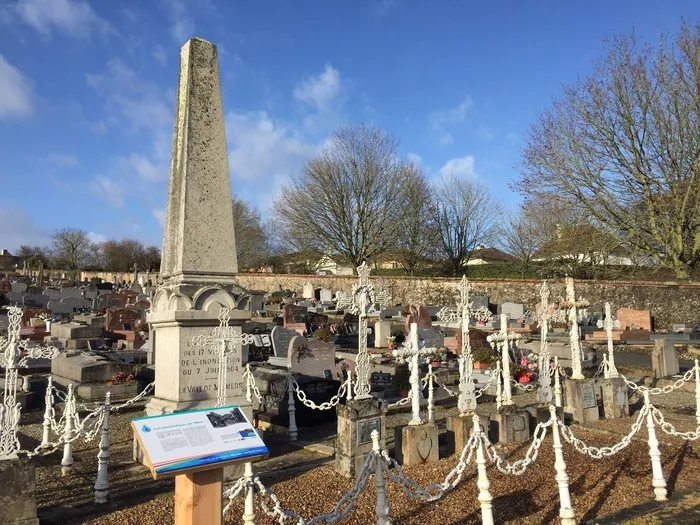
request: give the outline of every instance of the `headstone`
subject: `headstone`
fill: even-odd
[[[401,307],[388,307],[390,308],[385,308],[381,310],[379,316],[381,320],[385,320],[390,318],[401,317]]]
[[[684,324],[672,324],[671,327],[671,333],[677,334],[686,332],[686,325]]]
[[[323,303],[328,303],[332,302],[333,298],[333,294],[332,290],[326,288],[322,288],[320,291],[320,298],[319,300]]]
[[[584,379],[580,380],[572,379],[567,379],[565,382],[564,395],[565,393],[565,413],[570,414],[575,422],[584,423],[591,421],[597,421],[599,418],[599,411],[595,385],[593,379]]]
[[[387,321],[377,321],[375,324],[375,344],[375,348],[386,348],[388,345],[388,338],[391,334],[391,323]]]
[[[13,293],[17,293],[19,294],[25,292],[27,289],[27,284],[23,282],[17,281],[18,282],[13,282],[11,285],[11,290]]]
[[[303,286],[303,295],[302,293],[303,298],[308,299],[314,298],[314,287],[312,283],[305,283]]]
[[[529,425],[530,419],[530,415],[527,410],[513,407],[503,408],[491,415],[491,427],[490,431],[494,439],[502,444],[527,442],[530,438],[530,429]]]
[[[419,340],[423,341],[426,348],[433,348],[436,344],[438,348],[444,348],[444,334],[437,330],[430,328],[419,328],[418,333]]]
[[[629,417],[628,389],[624,379],[619,377],[599,380],[601,388],[603,401],[603,411],[605,419],[615,419]]]
[[[620,308],[617,312],[617,319],[620,321],[620,330],[642,330],[651,331],[652,328],[651,315],[648,310],[638,310],[627,308]]]
[[[386,404],[382,400],[371,398],[366,399],[354,400],[336,406],[337,419],[337,436],[335,448],[335,467],[337,471],[347,477],[353,479],[361,472],[366,460],[367,455],[372,449],[371,432],[376,429],[379,433],[380,446],[383,450],[386,446],[386,416],[388,409]]]
[[[509,319],[514,320],[522,318],[524,314],[524,305],[517,303],[506,302],[501,304],[501,313],[508,315]]]
[[[400,464],[406,466],[437,462],[439,458],[438,429],[436,424],[432,423],[426,423],[418,425],[407,425],[395,428],[395,447],[396,461]]]
[[[62,314],[67,314],[73,312],[73,307],[69,304],[64,303],[59,300],[53,299],[47,302],[47,308],[51,311],[53,315]]]
[[[0,493],[0,509],[2,509],[2,523],[6,525],[38,525],[36,501],[36,460],[25,458],[14,458],[0,461],[0,485],[3,489]]]
[[[272,328],[270,336],[272,346],[275,357],[287,359],[290,341],[295,337],[299,335],[296,331],[277,326]]]
[[[371,372],[370,378],[371,392],[382,392],[388,389],[393,388],[392,378],[392,374],[388,373],[380,372]]]
[[[659,378],[677,375],[680,373],[679,365],[674,343],[672,339],[665,338],[655,341],[655,347],[652,351],[652,366],[655,377]]]
[[[300,344],[295,344],[295,340],[290,341],[290,351],[288,357],[288,365],[291,369],[293,373],[314,377],[329,379],[333,379],[333,373],[335,366],[335,344],[331,342],[326,342],[315,339],[309,339],[304,342],[298,341]],[[299,336],[295,339],[301,340],[305,338]]]
[[[283,326],[286,327],[292,324],[305,324],[305,317],[308,311],[308,308],[291,304],[288,304],[283,306]]]
[[[470,298],[472,302],[471,310],[476,310],[482,307],[488,309],[489,307],[489,296],[471,295]]]

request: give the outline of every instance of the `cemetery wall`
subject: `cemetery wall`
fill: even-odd
[[[654,319],[654,327],[664,329],[675,323],[700,323],[700,284],[614,281],[592,281],[576,280],[576,295],[588,300],[592,306],[603,306],[607,300],[611,303],[613,311],[623,307],[649,310]],[[459,279],[381,276],[383,287],[390,292],[393,304],[420,302],[431,305],[452,304],[456,295]],[[315,288],[328,288],[334,291],[350,291],[357,278],[352,276],[271,274],[239,274],[238,278],[241,285],[249,289],[270,291],[278,285],[283,289],[293,290],[301,294],[304,283],[312,283]],[[526,279],[470,279],[474,295],[488,295],[492,304],[507,302],[523,303],[526,309],[533,309],[539,301],[539,288],[542,281]],[[564,280],[550,280],[551,301],[556,301],[565,296]]]

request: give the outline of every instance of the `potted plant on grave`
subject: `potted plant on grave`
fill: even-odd
[[[396,347],[396,337],[395,335],[391,335],[387,337],[387,343],[388,347],[390,350],[394,350]]]
[[[446,361],[446,357],[447,353],[445,348],[440,348],[436,342],[433,346],[433,351],[431,364],[435,367]]]
[[[127,374],[123,372],[118,372],[113,375],[108,381],[109,385],[125,384],[131,382],[135,380],[134,374]]]
[[[407,397],[410,389],[410,370],[406,367],[401,367],[396,369],[392,378],[392,384],[398,391],[400,397],[403,398]]]
[[[474,365],[474,369],[486,369],[490,368],[495,361],[495,357],[493,351],[489,348],[484,347],[473,350],[472,354],[472,358]]]

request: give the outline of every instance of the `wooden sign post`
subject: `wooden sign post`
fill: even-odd
[[[132,419],[132,428],[144,454],[145,461],[155,480],[175,476],[175,525],[218,525],[222,524],[223,471],[226,466],[257,461],[268,457],[269,451],[240,408],[235,406],[189,411],[150,417]]]

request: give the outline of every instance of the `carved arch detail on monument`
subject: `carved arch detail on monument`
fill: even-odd
[[[185,311],[193,309],[193,304],[191,299],[185,295],[178,292],[174,292],[170,297],[168,303],[168,311]]]
[[[169,307],[169,300],[171,292],[168,290],[163,288],[159,288],[155,293],[153,297],[152,304],[152,312],[160,312],[167,311]]]
[[[225,307],[231,310],[236,308],[236,300],[229,292],[219,286],[203,287],[195,293],[192,299],[194,309],[218,314],[221,307]]]

